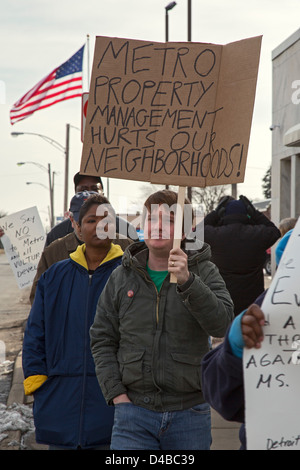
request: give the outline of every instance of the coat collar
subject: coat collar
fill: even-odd
[[[70,254],[70,258],[75,262],[83,267],[88,270],[88,267],[85,256],[86,245],[82,244],[77,247],[76,251]],[[119,257],[123,255],[123,252],[120,246],[115,244],[111,243],[111,247],[109,251],[106,256],[99,265],[100,266],[107,262]]]
[[[135,242],[128,246],[124,252],[122,264],[126,267],[133,266],[137,264],[145,268],[148,257],[148,250],[147,245],[143,242]],[[185,251],[188,256],[188,261],[189,265],[199,261],[207,260],[211,260],[211,251],[210,247],[207,243],[203,243],[202,249],[195,248],[195,250],[190,249]]]

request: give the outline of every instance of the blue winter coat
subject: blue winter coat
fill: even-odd
[[[39,280],[35,298],[28,320],[24,336],[23,353],[24,388],[26,394],[34,393],[34,404],[33,409],[36,432],[36,442],[70,448],[86,448],[109,444],[113,422],[113,407],[108,407],[104,399],[95,374],[95,369],[89,343],[89,329],[93,322],[98,298],[111,273],[121,262],[122,250],[118,245],[113,245],[108,255],[91,276],[88,271],[84,254],[85,245],[80,245],[69,259],[54,264],[43,274]]]

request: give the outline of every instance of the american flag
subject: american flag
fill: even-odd
[[[64,100],[82,96],[82,69],[84,46],[78,51],[67,61],[55,69],[30,90],[14,104],[10,112],[10,120],[12,125],[16,122],[24,119],[31,115],[36,111],[46,108]]]

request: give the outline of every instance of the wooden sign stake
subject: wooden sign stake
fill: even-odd
[[[184,213],[184,204],[186,192],[186,187],[184,186],[179,186],[178,193],[177,204],[178,206],[175,219],[174,236],[173,244],[173,248],[180,248],[181,243],[182,239],[183,215]],[[176,274],[171,273],[170,278],[170,282],[173,283],[177,283],[177,279],[175,275]]]

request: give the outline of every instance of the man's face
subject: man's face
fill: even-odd
[[[78,184],[75,188],[75,192],[92,191],[98,192],[99,194],[103,193],[103,189],[97,178],[90,176],[83,176],[80,180]]]
[[[168,256],[171,249],[172,249],[174,236],[174,220],[175,216],[173,211],[172,213],[167,206],[161,205],[152,205],[151,211],[147,211],[144,230],[144,239],[149,251],[153,251],[162,256]]]

